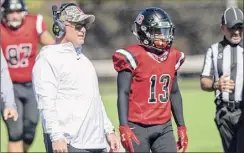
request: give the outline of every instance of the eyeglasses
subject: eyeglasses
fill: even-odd
[[[79,31],[84,27],[86,29],[88,29],[88,25],[86,24],[79,23],[69,22],[74,28],[75,30]],[[67,24],[67,26],[68,26],[68,25]]]

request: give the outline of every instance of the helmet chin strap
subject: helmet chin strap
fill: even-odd
[[[164,49],[162,49],[152,46],[146,45],[142,43],[142,45],[151,50],[149,51],[152,52],[156,54],[160,54],[164,53]]]

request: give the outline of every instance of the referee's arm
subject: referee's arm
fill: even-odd
[[[214,65],[212,55],[212,50],[213,49],[209,48],[205,56],[204,62],[201,75],[200,81],[201,85],[201,89],[205,91],[214,91],[215,87],[214,80]]]

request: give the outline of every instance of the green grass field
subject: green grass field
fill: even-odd
[[[185,121],[187,125],[188,130],[189,144],[187,151],[192,152],[222,152],[221,142],[219,136],[217,129],[214,122],[215,108],[213,101],[214,96],[213,93],[209,93],[201,91],[199,85],[199,80],[184,80],[179,82],[183,99],[184,105],[184,109]],[[109,84],[101,84],[100,88],[107,113],[117,130],[118,128],[118,124],[116,104],[116,86],[113,82]],[[40,152],[45,151],[43,143],[42,130],[39,123],[37,130],[36,138],[31,148],[30,152]],[[7,136],[5,125],[1,123],[1,152],[6,152]]]

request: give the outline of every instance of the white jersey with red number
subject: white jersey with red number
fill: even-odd
[[[24,82],[30,82],[32,78],[31,77],[32,69],[34,65],[35,61],[35,59],[38,53],[38,49],[39,37],[43,32],[47,30],[47,25],[44,21],[42,15],[26,15],[22,25],[17,30],[13,30],[9,28],[3,23],[2,22],[0,26],[1,30],[1,44],[5,58],[6,58],[8,65],[10,74],[12,81],[21,83]]]

